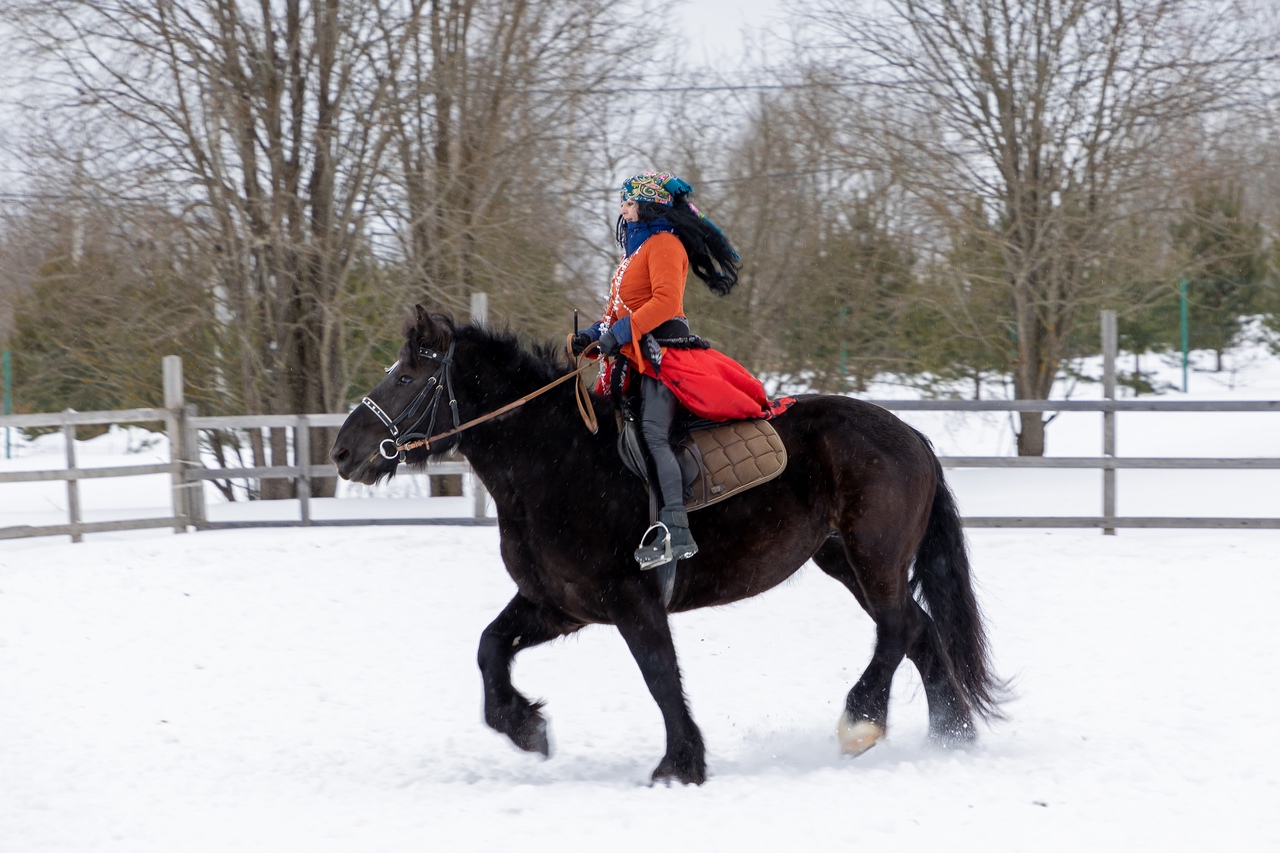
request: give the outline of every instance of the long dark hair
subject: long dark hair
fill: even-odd
[[[711,291],[721,296],[728,295],[738,282],[738,275],[741,264],[740,257],[719,228],[693,210],[688,203],[686,194],[678,193],[673,196],[673,206],[668,206],[655,202],[643,201],[638,203],[638,220],[645,223],[664,218],[672,225],[675,234],[681,242],[688,256],[692,272],[705,282]],[[620,247],[626,246],[626,221],[619,215],[615,235]]]

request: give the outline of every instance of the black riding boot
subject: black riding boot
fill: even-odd
[[[678,463],[670,443],[671,426],[676,414],[677,402],[673,393],[660,381],[646,375],[641,377],[642,404],[641,428],[656,470],[659,488],[663,505],[659,513],[659,526],[650,529],[659,535],[651,541],[649,532],[635,553],[635,558],[644,569],[672,561],[691,557],[699,551],[690,533],[688,518],[683,499],[683,481]]]

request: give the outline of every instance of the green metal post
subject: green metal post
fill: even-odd
[[[3,410],[5,415],[12,414],[11,373],[11,359],[9,350],[3,350]],[[10,427],[5,426],[5,459],[11,458]]]
[[[1189,320],[1188,289],[1187,280],[1183,277],[1180,281],[1180,312],[1181,334],[1182,372],[1182,393],[1188,393],[1188,363],[1189,341]]]
[[[844,322],[850,310],[846,307],[840,309],[837,316],[839,323],[839,331],[841,339],[839,362],[840,388],[843,392],[847,387],[847,337],[845,333]]]

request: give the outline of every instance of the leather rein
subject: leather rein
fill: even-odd
[[[379,442],[379,453],[385,458],[405,462],[407,451],[423,447],[430,449],[431,443],[451,436],[512,411],[563,383],[576,378],[593,365],[591,361],[579,365],[580,357],[572,354],[572,334],[565,343],[575,369],[540,388],[493,411],[459,424],[457,402],[453,387],[451,371],[455,346],[453,341],[444,355],[423,349],[420,354],[440,361],[441,367],[428,381],[426,386],[397,418],[392,419],[368,396],[360,401],[389,429],[392,437]],[[592,435],[598,431],[598,421],[586,385],[575,382],[575,401],[584,423]],[[433,429],[442,393],[447,387],[449,395],[449,404],[454,426],[449,430],[433,435],[427,435]],[[402,435],[399,424],[412,417],[417,408],[424,405],[424,410]],[[598,343],[592,343],[583,351],[582,356],[598,348]],[[426,423],[425,433],[418,431]]]

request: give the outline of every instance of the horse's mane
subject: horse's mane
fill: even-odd
[[[512,329],[509,323],[496,326],[473,322],[460,325],[448,314],[431,314],[432,320],[438,325],[443,327],[454,340],[475,344],[486,352],[495,354],[499,362],[512,372],[529,376],[544,384],[568,373],[571,367],[564,353],[564,344],[553,341],[534,341]],[[414,317],[406,321],[404,328],[405,344],[401,352],[401,359],[416,366],[419,349],[425,344]]]

